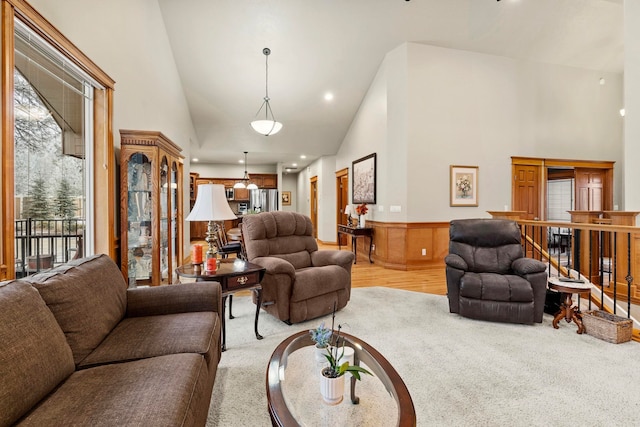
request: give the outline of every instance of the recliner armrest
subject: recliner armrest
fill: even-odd
[[[355,258],[354,254],[350,251],[332,250],[319,250],[317,251],[311,252],[311,265],[317,267],[331,265],[338,265],[344,268],[349,267],[353,262]]]
[[[456,254],[448,254],[445,258],[445,264],[450,267],[465,271],[469,270],[468,269],[468,265],[464,259],[458,255]]]
[[[283,259],[276,257],[257,257],[253,259],[250,262],[259,265],[265,268],[267,274],[288,274],[294,281],[295,277],[295,269],[293,265],[289,262]]]
[[[152,287],[127,289],[127,308],[126,313],[127,317],[134,317],[173,314],[188,312],[213,311],[222,314],[221,287],[218,282],[200,282]]]
[[[520,258],[513,261],[511,267],[515,274],[522,276],[543,272],[546,270],[546,264],[538,260],[530,258]]]

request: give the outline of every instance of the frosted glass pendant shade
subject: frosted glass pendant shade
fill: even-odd
[[[251,122],[252,128],[257,132],[263,135],[268,136],[273,135],[279,132],[283,127],[282,123],[276,121],[270,120],[256,120]]]

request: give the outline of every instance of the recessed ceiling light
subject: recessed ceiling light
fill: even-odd
[[[600,78],[599,81],[600,85],[604,85],[606,82],[604,78]]]
[[[238,162],[241,164],[244,163],[244,160],[240,159]]]
[[[200,160],[198,158],[194,158],[193,157],[192,162],[197,162]]]
[[[326,92],[328,93],[325,93],[324,98],[326,101],[330,101],[334,99],[334,95],[330,92]]]
[[[297,167],[297,163],[292,163],[293,168],[294,167]]]
[[[302,159],[306,159],[306,155],[301,155],[300,158]]]

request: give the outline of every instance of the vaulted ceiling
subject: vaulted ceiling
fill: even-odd
[[[386,53],[405,42],[413,42],[548,63],[619,73],[623,70],[623,0],[222,0],[159,0],[168,35],[199,141],[191,147],[192,156],[208,163],[237,163],[245,150],[250,153],[249,164],[298,163],[299,168],[322,156],[336,153],[372,80]],[[280,133],[267,137],[256,134],[250,127],[265,94],[265,57],[261,51],[269,46],[269,94],[275,117],[285,125]],[[323,99],[327,91],[334,95],[332,102]]]

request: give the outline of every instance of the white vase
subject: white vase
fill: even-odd
[[[314,356],[315,354],[315,359],[317,363],[326,363],[327,361],[326,357],[325,356],[327,353],[327,347],[317,347],[316,345]]]
[[[359,218],[359,222],[358,227],[361,228],[365,228],[365,219],[364,215],[360,215]]]
[[[330,378],[325,376],[321,373],[320,380],[320,388],[322,397],[325,403],[329,405],[336,405],[342,402],[344,394],[345,379],[344,375],[336,378]]]

